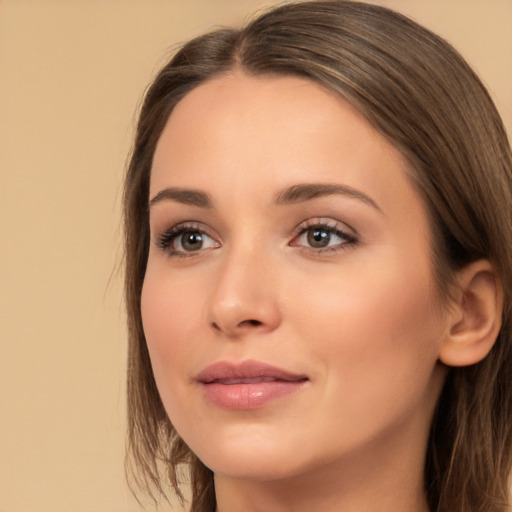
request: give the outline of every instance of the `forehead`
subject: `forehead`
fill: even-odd
[[[304,78],[289,76],[267,76],[251,77],[236,72],[209,81],[195,88],[177,104],[167,123],[160,139],[154,156],[151,183],[151,197],[167,186],[205,189],[216,185],[215,194],[229,193],[232,201],[235,193],[249,198],[263,196],[279,189],[306,182],[335,182],[362,190],[391,211],[400,206],[398,214],[413,206],[418,209],[420,201],[407,176],[410,170],[407,160],[396,148],[374,129],[370,123],[346,101],[318,84]]]
[[[167,159],[178,165],[182,163],[193,164],[208,152],[208,158],[217,156],[231,145],[233,151],[243,144],[248,159],[269,165],[280,156],[288,158],[303,158],[315,152],[324,152],[334,146],[345,160],[378,153],[381,158],[384,154],[403,170],[408,166],[401,154],[376,131],[349,103],[320,85],[307,79],[290,76],[249,76],[239,73],[232,73],[206,82],[195,88],[176,105],[159,140],[154,157],[154,169],[158,170]],[[281,145],[279,156],[276,145]]]

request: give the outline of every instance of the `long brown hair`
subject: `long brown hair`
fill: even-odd
[[[149,245],[148,198],[151,164],[157,141],[174,106],[197,85],[236,68],[250,75],[281,74],[301,76],[317,82],[349,102],[409,159],[412,179],[423,199],[430,216],[434,239],[432,253],[439,288],[446,296],[454,271],[479,258],[491,260],[501,278],[505,297],[502,329],[490,354],[477,365],[450,369],[432,424],[425,466],[425,487],[432,512],[506,512],[509,504],[508,481],[512,465],[512,341],[511,336],[512,254],[512,156],[504,127],[487,91],[460,55],[445,41],[400,14],[379,6],[342,0],[289,3],[260,16],[241,30],[221,29],[188,42],[159,73],[148,90],[140,114],[134,146],[125,182],[124,211],[126,246],[126,300],[129,329],[128,389],[129,425],[128,461],[136,485],[164,494],[170,484],[179,495],[180,467],[189,468],[192,487],[192,512],[211,512],[216,508],[212,474],[180,439],[166,414],[156,388],[142,327],[140,301]]]

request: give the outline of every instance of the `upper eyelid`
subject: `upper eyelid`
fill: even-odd
[[[151,237],[156,245],[161,246],[162,244],[162,240],[168,236],[173,237],[179,235],[181,232],[189,230],[192,231],[198,231],[202,232],[211,238],[216,240],[216,237],[212,234],[212,230],[208,228],[205,224],[195,221],[183,221],[161,230],[154,233]]]
[[[203,222],[192,220],[185,220],[169,226],[161,230],[156,231],[151,230],[151,239],[157,246],[161,247],[163,239],[167,236],[175,236],[179,235],[181,231],[192,230],[196,230],[202,232],[219,243],[221,238],[215,230]],[[291,235],[294,238],[301,234],[308,229],[316,226],[346,234],[346,235],[359,240],[360,236],[356,229],[344,222],[328,216],[323,217],[315,216],[302,221],[292,230]]]
[[[187,230],[188,229],[192,230],[203,231],[207,234],[212,231],[207,225],[201,222],[197,221],[189,220],[181,221],[176,223],[170,224],[166,227],[162,229],[150,229],[152,233],[156,233],[163,234],[173,231],[178,231],[181,229]]]
[[[315,217],[302,221],[294,230],[295,235],[299,234],[306,229],[317,226],[319,226],[342,232],[347,232],[347,234],[356,238],[360,236],[357,230],[350,225],[345,222],[340,221],[330,217]]]
[[[312,217],[299,222],[293,230],[293,233],[299,232],[300,230],[305,228],[319,225],[329,227],[334,229],[340,226],[344,226],[355,233],[358,232],[353,227],[346,223],[327,216],[325,217]],[[201,221],[191,220],[186,220],[175,223],[161,231],[165,232],[178,229],[182,227],[200,230],[204,230],[206,233],[214,231],[211,227]]]
[[[174,246],[175,241],[179,239],[179,237],[188,231],[190,232],[197,231],[203,234],[211,240],[214,244],[214,248],[221,245],[217,237],[208,233],[208,230],[196,222],[181,222],[170,227],[164,230],[156,236],[156,240],[152,240],[155,246],[159,249],[168,254],[169,257],[191,257],[199,255],[205,250],[212,249],[212,247],[201,247],[198,249],[193,251],[189,251],[177,249]]]

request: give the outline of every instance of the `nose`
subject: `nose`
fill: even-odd
[[[281,324],[281,316],[277,293],[278,286],[273,276],[272,266],[269,262],[269,256],[256,251],[236,251],[219,264],[218,272],[210,299],[208,315],[211,328],[218,333],[231,338],[240,338],[250,334],[264,334],[274,330]]]

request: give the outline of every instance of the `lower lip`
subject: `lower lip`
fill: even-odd
[[[247,410],[256,409],[264,406],[273,401],[299,391],[304,385],[306,381],[270,381],[268,382],[263,382],[232,384],[211,383],[203,385],[204,392],[207,400],[215,405],[225,409],[240,410]]]

